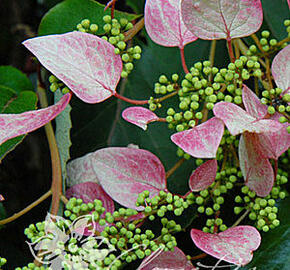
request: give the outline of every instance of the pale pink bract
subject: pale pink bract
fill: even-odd
[[[207,161],[201,165],[191,174],[189,182],[190,190],[195,192],[203,190],[209,187],[214,181],[216,176],[217,168],[217,161],[215,160],[211,160]]]
[[[185,45],[196,40],[198,38],[192,34],[186,27],[183,22],[181,16],[181,0],[147,0],[145,7],[145,27],[151,39],[158,44],[163,46],[184,48]]]
[[[43,126],[56,117],[60,113],[63,111],[69,102],[72,94],[67,94],[62,97],[60,101],[54,105],[50,106],[46,108],[32,111],[28,111],[23,113],[17,114],[0,114],[0,145],[6,141],[12,138],[28,133],[37,129]]]
[[[147,129],[147,124],[149,124],[151,122],[157,121],[159,118],[156,114],[151,111],[150,110],[143,107],[129,107],[122,112],[122,117],[127,121],[145,130]]]
[[[197,158],[216,158],[216,153],[223,135],[224,129],[224,125],[222,121],[215,116],[207,121],[191,129],[176,133],[171,136],[171,140],[183,150],[190,155]]]
[[[120,79],[122,68],[122,61],[119,55],[114,54],[114,46],[105,40],[94,35],[75,31],[59,35],[52,35],[33,38],[22,42],[38,59],[44,67],[54,74],[59,79],[65,83],[70,89],[74,93],[82,100],[87,103],[99,103],[114,95],[116,87]]]
[[[275,57],[273,61],[271,69],[273,77],[277,86],[283,90],[283,94],[288,93],[290,93],[290,45],[288,45],[288,46],[281,50]]]
[[[219,39],[225,39],[230,40],[230,39],[248,36],[257,31],[262,24],[263,18],[263,14],[261,0],[187,0],[182,0],[181,4],[182,16],[184,23],[191,32],[199,38],[208,40]]]
[[[89,153],[81,157],[75,159],[71,161],[67,164],[67,185],[70,187],[77,184],[87,182],[93,182],[99,184],[99,182],[93,169],[93,163],[92,165],[93,159],[93,153]]]
[[[191,237],[196,246],[206,253],[214,257],[240,266],[248,264],[252,260],[253,254],[252,254],[259,246],[261,242],[261,237],[257,229],[251,226],[239,226],[230,228],[223,232],[216,234],[206,233],[202,231],[195,229],[191,229]]]
[[[160,249],[154,252],[149,256],[144,259],[141,264],[138,268],[137,270],[168,270],[172,269],[177,270],[194,270],[196,269],[187,259],[185,255],[179,248],[175,247],[173,251],[164,251]]]
[[[246,183],[250,188],[256,192],[258,196],[267,196],[271,190],[274,182],[274,174],[273,169],[268,159],[269,158],[277,159],[281,154],[289,148],[290,142],[290,137],[286,130],[286,126],[278,122],[275,115],[270,118],[272,119],[267,118],[267,107],[261,103],[257,96],[246,86],[244,84],[242,96],[243,96],[243,101],[246,111],[234,104],[225,102],[220,102],[215,105],[213,110],[216,117],[220,118],[225,124],[232,135],[242,134],[239,146],[239,156],[241,169]]]
[[[123,206],[139,210],[144,209],[141,207],[137,207],[135,204],[138,197],[138,194],[146,190],[150,191],[150,197],[158,195],[161,190],[166,190],[166,183],[165,170],[159,159],[154,155],[148,151],[140,149],[125,148],[117,147],[111,147],[98,150],[91,155],[93,169],[97,178],[98,178],[101,185],[108,195]]]

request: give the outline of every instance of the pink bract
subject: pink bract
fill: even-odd
[[[182,48],[188,43],[195,41],[198,38],[192,34],[186,27],[183,22],[181,16],[181,9],[180,0],[147,0],[145,7],[145,25],[147,32],[152,40],[158,44],[163,46],[172,47],[177,47]]]
[[[109,212],[113,213],[115,209],[113,200],[112,200],[110,196],[108,196],[101,186],[99,184],[91,182],[87,182],[83,183],[77,184],[73,186],[66,191],[66,196],[69,198],[74,197],[82,199],[84,203],[87,203],[92,202],[96,199],[101,200],[106,211]]]
[[[290,45],[288,45],[288,46],[281,50],[275,57],[273,61],[272,66],[271,68],[274,79],[277,86],[278,87],[282,89],[284,94],[287,92],[290,93]]]
[[[157,121],[159,118],[156,114],[151,111],[150,110],[143,107],[129,107],[122,112],[122,117],[127,121],[135,125],[136,125],[144,130],[148,129],[147,128],[147,124],[151,122]]]
[[[103,206],[106,210],[106,212],[108,212],[113,213],[115,209],[113,200],[110,198],[99,184],[91,182],[85,182],[87,183],[83,183],[77,184],[73,186],[66,191],[66,194],[67,198],[75,197],[83,200],[83,202],[87,204],[87,203],[92,202],[96,199],[102,201]],[[88,230],[89,226],[86,225],[85,227],[80,226],[80,228],[78,228],[77,232],[80,232],[85,235],[90,235],[92,231]],[[93,226],[96,230],[100,232],[104,230],[104,226],[99,225],[96,221],[95,223],[94,221]],[[101,214],[101,218],[105,218],[105,213]]]
[[[190,189],[195,192],[203,190],[210,186],[214,181],[216,176],[217,168],[217,161],[215,160],[210,160],[201,165],[194,171],[190,177],[189,184]]]
[[[195,229],[191,229],[191,237],[196,246],[206,253],[214,257],[240,266],[248,264],[252,260],[253,254],[252,254],[259,246],[261,242],[261,237],[258,231],[254,227],[248,226],[238,226],[236,227],[230,228],[223,232],[216,234],[206,233],[202,231]]]
[[[48,107],[40,110],[28,111],[23,113],[17,114],[0,114],[0,145],[9,139],[28,133],[37,129],[43,126],[56,117],[60,113],[63,111],[69,102],[72,94],[67,94],[62,97],[60,101],[54,105]]]
[[[112,198],[123,206],[139,210],[144,209],[141,207],[136,207],[135,204],[139,193],[148,190],[150,193],[150,197],[156,196],[160,191],[166,189],[166,183],[165,170],[159,159],[154,155],[148,151],[140,149],[122,148],[114,147],[97,150],[93,155],[93,168],[95,173],[106,193],[110,195]]]
[[[272,116],[271,119],[262,119],[267,117],[267,107],[259,102],[258,98],[249,88],[244,85],[243,90],[243,102],[247,111],[232,103],[222,102],[216,104],[213,109],[215,116],[223,120],[232,135],[244,134],[240,137],[239,152],[239,156],[241,169],[245,180],[246,185],[256,192],[260,196],[267,196],[271,190],[274,182],[274,172],[268,158],[272,158],[277,159],[283,152],[287,150],[290,144],[290,138],[286,130],[286,126],[277,121],[277,116]]]
[[[223,135],[224,130],[224,126],[222,121],[215,116],[204,123],[197,126],[191,129],[173,134],[170,139],[183,150],[187,153],[194,157],[199,158],[216,158],[216,153]]]
[[[260,0],[186,0],[182,0],[181,4],[182,16],[184,23],[191,32],[199,38],[208,40],[219,39],[225,39],[229,40],[235,38],[248,36],[257,31],[261,26],[263,19],[262,5]]]
[[[172,269],[179,270],[192,270],[196,269],[187,259],[185,255],[179,248],[175,247],[173,251],[164,251],[159,249],[143,260],[141,264],[138,268],[137,270],[168,270]]]
[[[0,193],[0,202],[6,200],[4,198]]]
[[[67,184],[68,186],[72,186],[80,183],[89,182],[93,182],[99,184],[99,182],[93,169],[93,163],[92,165],[93,159],[93,153],[89,153],[84,156],[79,158],[77,158],[71,161],[67,164],[67,179],[68,177]]]
[[[279,130],[284,126],[278,122],[273,120],[267,119],[258,119],[254,117],[235,104],[226,102],[220,102],[215,105],[213,110],[216,117],[220,118],[224,122],[231,134],[235,136],[246,131],[251,132],[258,133],[271,132],[275,132]]]
[[[115,94],[115,89],[120,79],[122,68],[122,62],[120,56],[114,53],[114,46],[105,40],[94,35],[75,31],[69,33],[58,35],[53,35],[34,38],[24,41],[23,44],[37,57],[41,64],[61,80],[83,101],[89,103],[96,103],[101,102]]]
[[[264,157],[259,140],[259,136],[257,134],[245,132],[240,138],[239,147],[239,153],[240,167],[245,180],[246,185],[251,189],[255,191],[257,195],[262,197],[267,196],[270,192],[273,186],[274,180],[274,172],[270,162],[269,162],[268,158]]]

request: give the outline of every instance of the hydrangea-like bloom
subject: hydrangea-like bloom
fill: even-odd
[[[273,116],[271,120],[267,110],[267,106],[262,104],[257,96],[246,86],[244,86],[242,95],[244,104],[246,111],[234,104],[225,102],[220,102],[215,105],[213,110],[216,117],[217,117],[223,121],[232,135],[242,134],[239,145],[239,151],[240,167],[244,177],[247,186],[256,192],[258,196],[267,196],[271,190],[274,182],[274,173],[269,158],[277,159],[282,153],[288,149],[290,142],[289,136],[284,126],[277,121],[277,116]]]

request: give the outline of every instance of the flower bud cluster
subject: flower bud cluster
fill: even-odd
[[[180,216],[193,202],[191,197],[184,199],[179,196],[173,194],[169,192],[161,191],[160,190],[159,195],[149,198],[149,191],[145,191],[140,193],[136,202],[136,206],[145,206],[144,212],[148,217],[151,221],[155,219],[155,214],[160,218],[164,218],[167,212],[173,212],[175,216]]]
[[[203,231],[206,232],[215,233],[220,231],[224,231],[227,229],[227,225],[224,224],[222,218],[220,218],[221,208],[225,201],[225,196],[228,192],[228,191],[232,190],[237,182],[242,179],[242,173],[234,167],[229,167],[217,173],[215,181],[206,189],[199,192],[195,199],[195,204],[197,205],[197,209],[198,213],[203,214],[207,217]]]
[[[234,207],[234,212],[238,215],[244,210],[250,210],[249,215],[249,219],[254,221],[256,228],[265,232],[275,228],[280,225],[280,221],[277,217],[278,212],[277,201],[279,199],[284,199],[287,194],[281,186],[288,182],[287,173],[282,171],[282,174],[277,174],[275,185],[272,189],[271,193],[267,196],[263,198],[257,197],[255,192],[250,190],[246,185],[241,188],[241,196],[239,195],[235,197],[235,202],[241,205]]]

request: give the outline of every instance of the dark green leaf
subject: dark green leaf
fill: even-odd
[[[126,3],[127,5],[131,7],[134,11],[135,12],[139,14],[143,14],[144,12],[145,0],[127,0]]]
[[[282,40],[282,39],[287,37],[286,27],[285,27],[283,23],[285,19],[289,19],[289,8],[286,0],[262,0],[262,3],[264,15],[264,19],[267,23],[273,35],[278,39]]]
[[[79,23],[84,19],[89,19],[93,23],[97,24],[99,27],[98,35],[103,33],[102,29],[104,24],[102,19],[105,14],[110,14],[110,10],[104,11],[104,6],[95,1],[89,0],[66,0],[49,10],[43,18],[40,24],[38,33],[40,35],[59,34],[69,32],[75,30],[78,23]],[[138,15],[131,14],[123,12],[115,11],[115,18],[121,18],[125,17],[130,21],[135,19],[139,17]]]
[[[2,114],[9,113],[21,113],[27,111],[36,109],[37,97],[35,93],[31,91],[23,91],[18,93],[12,89],[2,85],[0,85],[0,111]],[[23,135],[18,137],[11,139],[7,141],[0,146],[0,161],[22,141],[25,136]]]
[[[262,243],[259,249],[254,253],[254,257],[252,262],[242,269],[252,269],[256,266],[256,269],[279,270],[288,270],[290,263],[290,214],[290,199],[289,197],[286,199],[281,201],[279,205],[279,210],[278,217],[281,223],[280,226],[266,233],[262,233]]]
[[[11,66],[0,66],[0,85],[2,85],[10,88],[19,93],[22,91],[32,90],[34,89],[31,82],[27,77],[27,76],[17,69]]]

